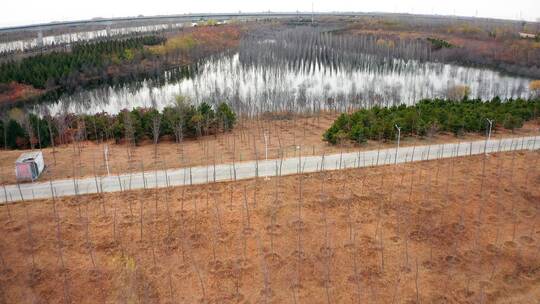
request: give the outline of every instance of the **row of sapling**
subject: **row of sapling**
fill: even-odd
[[[394,190],[397,183],[394,177],[389,185],[384,182],[387,175],[381,173],[378,192],[382,195],[377,210],[377,228],[375,234],[375,240],[379,240],[381,255],[381,272],[384,276],[386,271],[384,256],[384,238],[383,231],[385,221],[383,207],[387,204],[394,204]],[[324,172],[321,176],[321,210],[323,219],[325,223],[325,234],[323,247],[321,248],[325,258],[324,269],[324,279],[327,302],[332,302],[331,285],[330,277],[332,268],[330,266],[331,256],[329,229],[327,216],[328,200],[324,183],[327,175]],[[417,189],[421,191],[422,200],[429,204],[434,203],[430,198],[435,191],[435,185],[448,189],[448,185],[455,182],[452,176],[448,177],[445,185],[439,185],[436,179],[434,186],[433,178],[439,168],[432,168],[428,162],[427,167],[418,174],[414,170],[415,166],[412,166],[411,177],[411,181],[409,199],[412,200],[413,182],[416,181],[416,185],[424,185]],[[206,288],[206,282],[204,273],[204,269],[194,258],[195,254],[194,249],[185,238],[185,234],[182,232],[182,252],[186,252],[190,256],[190,260],[197,275],[201,288],[204,299],[207,299]],[[254,197],[252,205],[248,201],[247,188],[243,189],[244,200],[242,208],[244,230],[240,235],[243,236],[245,245],[247,233],[245,232],[253,231],[252,220],[253,212],[252,208],[257,208],[256,202],[258,198]],[[477,172],[479,177],[470,180],[469,187],[464,187],[463,193],[466,198],[468,194],[478,192],[480,198],[486,199],[482,194],[485,186],[481,184],[479,189],[472,187],[474,181],[481,179],[480,182],[484,183],[486,178],[485,174],[488,165],[487,156],[483,156],[484,160],[481,164],[480,170]],[[303,252],[302,239],[302,206],[303,202],[302,185],[303,181],[301,176],[299,182],[298,226],[297,239],[297,248],[299,256],[297,268],[301,267],[301,252]],[[270,285],[271,287],[270,267],[263,255],[261,274],[263,274],[263,288],[265,301],[270,301]],[[85,232],[85,243],[87,244],[89,257],[95,267],[100,264],[94,261],[93,252],[93,246],[90,238],[89,227],[90,222],[88,208],[82,219]],[[214,230],[224,232],[222,224],[221,213],[216,196],[213,196],[213,207],[207,206],[208,213],[213,208],[215,216],[212,217]],[[417,231],[428,230],[428,237],[430,256],[429,260],[432,261],[433,245],[433,238],[432,231],[446,224],[441,220],[435,227],[431,225],[424,225],[421,221]],[[416,297],[419,302],[421,287],[419,279],[421,275],[418,256],[413,264],[416,269],[414,270]],[[24,201],[26,212],[27,230],[29,246],[33,248],[35,239],[32,228],[27,204]],[[402,231],[405,236],[405,255],[408,256],[408,249],[407,247],[410,229],[408,224],[414,222],[407,210],[404,222],[406,226]],[[516,152],[512,153],[511,166],[509,174],[506,178],[511,184],[515,184],[516,176],[514,167],[516,166],[515,161]],[[512,205],[510,209],[513,221],[512,226],[512,240],[514,240],[516,235],[516,206]],[[154,267],[158,264],[154,245],[156,235],[151,233],[150,240],[152,248],[152,256]],[[57,230],[60,231],[58,211],[56,209],[54,190],[51,182],[51,191],[53,194],[53,207],[54,217],[57,222]],[[353,270],[355,274],[355,279],[358,280],[359,263],[356,259],[357,252],[355,248],[353,259]],[[484,225],[484,216],[479,216],[481,209],[472,216],[479,221],[479,229],[483,229]],[[217,261],[216,251],[217,249],[217,232],[212,241],[212,248],[214,260]],[[61,234],[57,232],[60,263],[63,259]],[[349,243],[355,240],[353,228],[351,224],[353,221],[349,217]],[[399,298],[399,283],[400,273],[395,285],[394,298]],[[278,200],[279,176],[275,185],[274,194],[276,198],[273,203],[274,205]],[[453,175],[455,159],[448,161],[448,169],[451,175]],[[144,200],[144,194],[140,193],[141,207],[141,215],[140,219],[142,222],[144,207],[142,203]],[[502,161],[497,161],[497,173],[501,178],[502,166]],[[300,288],[300,281],[299,270],[297,270],[296,289]],[[473,241],[473,248],[478,248],[476,243],[480,238],[476,237],[470,240]],[[351,214],[351,207],[349,199],[347,199],[347,213]],[[271,214],[271,227],[275,226],[276,218]],[[271,235],[270,238],[271,253],[275,252],[273,245],[273,239]],[[195,216],[197,217],[202,215],[195,204]],[[32,268],[38,267],[35,257],[33,257]],[[467,224],[462,212],[460,216],[463,225]],[[401,218],[402,211],[399,207],[395,212]],[[526,177],[531,176],[531,169],[525,172]],[[378,178],[365,177],[368,180],[372,180],[376,182]],[[361,286],[356,281],[358,293],[360,293]],[[142,231],[144,225],[141,221],[141,241],[143,237]],[[457,249],[457,238],[455,238],[453,247]],[[170,191],[170,185],[167,177],[167,191]],[[77,199],[76,204],[82,204],[83,199]],[[467,282],[468,290],[473,279],[471,279]],[[342,186],[342,191],[345,195],[348,191]],[[449,249],[454,251],[454,256],[458,256],[456,249]],[[478,207],[482,208],[484,202],[479,202]],[[404,264],[406,269],[408,264],[407,257]],[[77,150],[74,150],[74,157],[78,155]],[[206,187],[206,195],[208,196],[209,187]],[[69,285],[68,279],[64,279],[65,284]],[[172,281],[169,277],[169,290]],[[196,231],[202,227],[194,226]],[[116,232],[113,232],[113,238],[116,238]],[[497,231],[497,239],[498,239],[500,231]],[[34,248],[29,251],[34,254]],[[197,198],[193,198],[196,205]],[[66,293],[66,300],[70,295]],[[213,189],[214,195],[218,192]],[[262,243],[259,244],[259,248],[262,248]],[[407,205],[412,206],[412,201]],[[498,203],[497,209],[501,208]],[[182,230],[188,228],[183,226]],[[21,198],[24,198],[21,191]],[[518,249],[522,250],[519,244]],[[70,288],[64,287],[67,291]],[[498,245],[498,240],[494,241]],[[157,225],[158,221],[153,222]],[[181,217],[184,216],[182,211]],[[297,297],[296,291],[294,296]],[[278,167],[276,163],[276,171]],[[447,191],[445,195],[449,195]],[[480,230],[475,233],[480,233]],[[259,242],[261,240],[259,235]],[[261,249],[261,255],[263,254]],[[449,268],[451,267],[451,262]]]
[[[324,171],[325,170],[321,170],[320,176],[321,180],[319,198],[320,196],[320,207],[322,215],[322,219],[324,224],[324,242],[320,249],[324,265],[324,268],[322,277],[324,288],[325,288],[326,302],[328,304],[332,303],[331,286],[331,270],[330,266],[333,253],[330,243],[329,232],[327,209],[330,202],[329,197],[326,193],[324,187],[327,177]]]
[[[303,201],[303,174],[301,173],[298,177],[299,182],[298,187],[298,207],[296,224],[295,226],[297,234],[296,247],[295,253],[296,255],[295,281],[295,283],[292,287],[293,291],[293,295],[295,303],[297,304],[298,292],[302,285],[301,282],[302,282],[301,273],[302,262],[305,256],[303,248],[303,243],[302,232],[305,228],[305,226],[302,215]]]
[[[381,237],[381,239],[382,239],[382,238]]]
[[[61,221],[59,213],[57,207],[56,196],[56,192],[51,180],[49,184],[50,186],[51,194],[53,205],[53,215],[55,220],[56,228],[56,238],[58,250],[58,259],[60,262],[61,269],[63,274],[63,298],[65,304],[71,302],[70,297],[68,277],[68,273],[65,265],[63,249],[63,244],[61,230]]]

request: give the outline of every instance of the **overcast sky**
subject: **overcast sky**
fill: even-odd
[[[143,15],[174,14],[206,12],[220,13],[225,12],[257,12],[270,10],[275,12],[292,11],[310,11],[313,3],[315,11],[324,12],[330,11],[385,12],[400,12],[426,14],[437,14],[488,17],[511,19],[523,19],[533,21],[540,18],[540,0],[455,0],[451,1],[429,0],[276,0],[269,1],[249,0],[131,0],[38,0],[22,0],[14,1],[2,0],[0,7],[0,27],[57,21],[88,19],[95,17],[117,17]]]

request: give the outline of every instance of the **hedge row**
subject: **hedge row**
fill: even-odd
[[[497,97],[490,101],[472,100],[455,101],[438,99],[430,100],[423,100],[412,106],[401,105],[388,108],[375,107],[370,109],[363,109],[351,114],[342,114],[323,135],[324,140],[334,144],[347,140],[351,140],[360,143],[370,140],[377,140],[381,139],[388,140],[395,139],[397,134],[396,125],[400,127],[402,136],[421,136],[432,135],[439,132],[453,132],[456,136],[467,132],[484,133],[489,126],[487,119],[493,120],[496,126],[501,126],[507,129],[513,130],[522,126],[524,122],[537,118],[540,113],[540,99],[525,100],[521,99],[502,101]]]
[[[68,142],[75,138],[79,140],[106,140],[113,139],[118,142],[125,139],[138,143],[145,138],[154,140],[154,130],[159,130],[159,137],[168,136],[178,139],[190,138],[229,131],[233,128],[236,122],[236,115],[230,107],[225,103],[214,106],[204,103],[197,106],[180,103],[174,106],[166,107],[161,113],[155,109],[141,108],[130,110],[125,110],[113,115],[104,112],[92,115],[58,115],[54,117],[49,116],[41,118],[31,113],[16,116],[0,121],[0,144],[7,149],[26,149],[32,147],[49,147],[52,143],[53,137],[56,145]]]

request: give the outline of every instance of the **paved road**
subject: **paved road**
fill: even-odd
[[[289,158],[285,159],[241,162],[209,166],[143,172],[110,176],[75,179],[56,180],[49,182],[37,182],[29,184],[11,185],[6,186],[1,189],[0,202],[50,198],[53,190],[56,196],[72,196],[76,194],[84,194],[106,192],[115,192],[124,190],[185,185],[224,181],[247,179],[258,177],[274,176],[278,173],[285,175],[297,174],[301,171],[308,173],[323,170],[335,170],[349,168],[356,168],[453,157],[464,156],[503,151],[540,149],[540,136],[526,137],[443,144],[396,148],[319,156],[312,156]]]

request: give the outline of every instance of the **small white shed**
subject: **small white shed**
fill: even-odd
[[[18,181],[32,181],[36,180],[43,171],[45,167],[44,160],[42,152],[38,151],[36,152],[32,152],[24,153],[17,159],[15,164],[16,168],[15,169],[16,177]]]
[[[538,36],[534,34],[520,32],[520,34],[519,32],[520,38],[527,39],[534,39]]]

